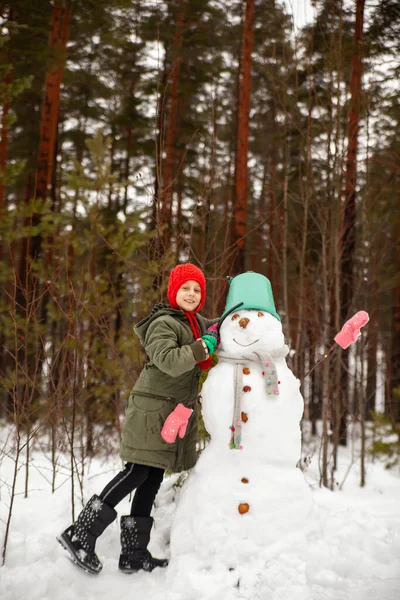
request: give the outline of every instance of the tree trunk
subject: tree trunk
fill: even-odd
[[[177,191],[177,204],[176,227],[176,254],[175,261],[178,265],[180,258],[180,254],[185,245],[184,226],[183,221],[182,200],[183,190],[181,185],[179,185]]]
[[[130,121],[126,128],[124,135],[125,141],[125,151],[124,168],[123,177],[125,182],[124,187],[124,193],[123,197],[122,208],[124,215],[127,215],[128,201],[129,175],[130,171],[130,163],[133,132],[132,122]],[[135,94],[135,90],[137,81],[132,81],[130,87],[128,101],[133,101]]]
[[[51,180],[57,129],[60,101],[60,91],[65,61],[65,50],[69,35],[69,26],[71,14],[71,6],[69,2],[64,9],[62,2],[58,1],[54,4],[49,42],[50,59],[48,65],[45,79],[44,100],[42,110],[40,129],[40,136],[36,177],[35,199],[39,199],[44,203],[47,197],[49,184]],[[42,242],[41,235],[37,234],[33,237],[30,247],[30,254],[33,261],[39,256]],[[40,216],[35,212],[32,218],[32,225],[37,225],[40,221]]]
[[[397,287],[395,292],[396,296],[393,308],[392,347],[389,370],[390,376],[388,388],[389,388],[389,396],[386,401],[386,410],[391,416],[394,422],[400,422],[400,283]]]
[[[8,141],[8,126],[7,119],[11,103],[10,98],[6,95],[2,110],[0,149],[0,225],[4,223],[5,217],[7,213],[7,208],[6,199],[4,195],[4,180],[6,169]],[[4,377],[7,360],[6,349],[6,333],[2,327],[0,331],[0,374]],[[10,259],[4,260],[6,251],[4,241],[4,236],[0,234],[0,263],[6,271]],[[4,402],[0,396],[0,419],[6,412],[7,403],[6,399],[8,397],[4,394]],[[11,82],[11,71],[8,71],[4,79],[4,84],[6,90]],[[9,299],[6,293],[3,294],[4,311],[9,304]],[[11,286],[8,275],[7,274],[5,277],[6,282],[5,286],[8,290]],[[3,414],[3,406],[5,410]]]
[[[276,253],[277,255],[276,228],[277,221],[276,206],[276,187],[277,183],[276,164],[277,163],[276,148],[275,144],[272,144],[270,159],[269,164],[270,170],[268,190],[269,200],[268,225],[268,241],[267,268],[268,278],[270,279],[271,285],[275,293],[275,297],[277,297],[276,290],[276,274],[277,270],[276,266],[277,260]],[[272,118],[271,130],[274,131],[276,126],[275,115],[273,115]],[[275,112],[274,108],[272,112]]]
[[[360,487],[364,487],[366,480],[366,469],[365,465],[366,445],[366,401],[363,382],[364,376],[365,355],[364,348],[364,343],[362,339],[360,349],[361,357],[359,361],[360,362],[361,376],[360,375],[361,384],[358,388],[359,414],[361,443],[360,462]]]
[[[231,243],[235,250],[232,268],[233,274],[237,274],[245,270],[246,233],[247,215],[248,173],[247,164],[249,141],[249,125],[252,55],[254,31],[254,0],[246,0],[246,6],[242,42],[242,52],[240,72],[238,112],[236,157],[235,170],[235,187],[233,209],[233,220],[231,234]]]
[[[326,359],[323,364],[322,385],[322,440],[321,445],[320,482],[323,486],[328,487],[328,463],[329,459],[328,455],[329,445],[329,431],[331,423],[330,383],[330,367],[329,360]],[[322,342],[325,352],[328,347],[329,333],[329,318],[331,310],[330,301],[328,279],[328,262],[326,238],[326,234],[323,230],[322,235],[322,265],[323,299],[322,328]]]
[[[163,242],[161,251],[163,255],[169,247],[171,235],[172,209],[174,170],[176,154],[177,131],[179,98],[179,90],[181,53],[183,34],[183,0],[179,0],[178,5],[174,49],[175,53],[171,73],[171,82],[168,120],[165,147],[165,159],[163,171],[163,184],[161,196],[161,226],[165,227],[162,237]]]
[[[1,130],[0,151],[0,223],[1,223],[6,210],[4,194],[4,178],[6,169],[8,142],[8,125],[7,121],[11,103],[10,102],[10,98],[8,97],[3,105],[2,110]],[[11,71],[8,71],[5,77],[4,84],[6,89],[11,83]],[[3,240],[0,238],[0,261],[2,261],[4,256],[4,249]]]
[[[372,286],[370,298],[371,303],[370,320],[368,327],[367,340],[367,374],[366,397],[366,409],[365,420],[372,420],[373,418],[372,414],[375,410],[376,393],[377,383],[377,362],[378,340],[378,313],[379,315],[378,304],[379,292],[375,283]]]
[[[65,59],[65,50],[68,38],[71,9],[70,3],[65,9],[59,0],[54,4],[49,42],[49,60],[45,80],[43,105],[42,109],[36,178],[33,186],[30,177],[28,177],[26,191],[26,202],[27,214],[24,219],[25,228],[30,226],[33,230],[41,223],[41,212],[35,207],[30,214],[31,198],[44,204],[47,198],[49,185],[51,181],[55,152],[60,96],[60,89]],[[42,292],[36,269],[32,265],[40,257],[42,246],[42,234],[34,230],[33,235],[25,236],[21,238],[16,296],[17,300],[17,310],[25,323],[29,325],[29,338],[20,350],[18,360],[25,365],[25,380],[23,384],[24,389],[22,396],[29,399],[29,404],[25,405],[28,432],[39,394],[42,362],[44,353],[44,349],[37,327],[45,324],[47,316],[46,311],[47,294]],[[47,273],[42,273],[43,280],[47,277]]]
[[[250,267],[252,271],[262,273],[264,264],[261,260],[264,254],[265,242],[266,203],[267,190],[268,168],[268,160],[266,156],[264,158],[264,164],[261,188],[259,199],[255,207],[256,211],[254,217],[253,226],[255,227],[253,247],[252,247],[250,255]]]
[[[355,230],[356,224],[356,199],[358,139],[361,103],[362,72],[363,31],[364,9],[365,0],[356,0],[356,16],[354,36],[354,46],[352,59],[350,83],[350,108],[348,118],[348,144],[346,162],[345,187],[342,222],[341,275],[341,319],[343,323],[347,320],[352,309],[353,295],[353,270],[356,234]],[[340,444],[346,445],[346,410],[348,387],[348,353],[345,352],[341,375],[341,393],[342,399],[340,433]]]
[[[6,169],[8,145],[8,135],[9,129],[8,120],[8,116],[11,105],[11,96],[12,68],[11,65],[4,77],[4,103],[2,108],[1,129],[0,152],[0,223],[1,223],[6,209],[4,195],[4,178]],[[1,238],[0,243],[0,261],[2,261],[4,256],[4,250],[3,241]],[[10,7],[8,17],[8,21],[12,22],[14,19],[14,12]],[[6,9],[1,10],[1,17],[6,18]]]
[[[159,225],[158,220],[160,217],[161,210],[160,206],[162,185],[162,173],[163,139],[163,135],[165,115],[165,99],[168,76],[168,48],[166,48],[164,57],[163,66],[160,82],[160,91],[157,102],[156,120],[155,127],[155,163],[156,167],[155,171],[154,192],[151,214],[148,221],[148,231],[150,232],[158,229]],[[157,260],[157,253],[156,245],[152,243],[151,252],[151,259]]]

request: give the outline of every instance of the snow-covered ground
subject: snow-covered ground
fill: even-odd
[[[288,552],[286,542],[280,555],[273,553],[270,561],[256,569],[257,584],[241,581],[227,570],[211,574],[200,596],[188,591],[177,591],[168,569],[130,575],[120,574],[117,569],[119,550],[119,527],[118,520],[109,527],[97,543],[97,551],[104,564],[103,572],[97,576],[86,574],[69,561],[54,537],[71,522],[70,483],[67,457],[63,457],[65,467],[60,466],[56,481],[57,491],[52,495],[50,482],[51,472],[50,457],[37,449],[31,456],[29,497],[23,498],[24,472],[22,465],[17,481],[18,493],[15,500],[5,565],[0,570],[0,599],[19,600],[27,597],[31,600],[81,600],[131,597],[136,600],[229,600],[233,599],[266,600],[396,600],[400,598],[400,473],[395,470],[386,471],[380,463],[369,463],[367,467],[367,485],[363,490],[359,486],[359,465],[350,449],[341,449],[337,479],[344,487],[334,492],[319,488],[318,453],[314,454],[305,476],[312,489],[314,508],[313,522],[305,525],[308,533],[306,547],[294,541],[292,550]],[[169,532],[179,492],[176,475],[165,479],[158,497],[154,513],[155,523],[150,548],[154,555],[160,557],[168,556]],[[98,493],[121,466],[116,453],[114,457],[93,459],[87,471],[84,488],[86,501],[93,493]],[[9,502],[9,489],[12,479],[14,462],[11,457],[3,454],[0,460],[0,543],[2,547]],[[129,514],[129,500],[125,499],[118,507],[118,515]],[[194,564],[186,567],[192,570],[193,582],[201,576]],[[284,542],[292,533],[282,525],[281,538]],[[212,506],[205,504],[204,511],[212,511]],[[256,567],[258,557],[254,556],[252,560]],[[229,543],[225,553],[229,556]],[[288,493],[287,502],[292,502]]]

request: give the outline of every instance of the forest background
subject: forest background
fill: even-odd
[[[204,270],[208,281],[207,316],[222,314],[228,284],[225,278],[250,269],[268,276],[290,348],[289,364],[302,383],[306,417],[316,434],[319,419],[324,423],[320,483],[333,488],[338,444],[346,444],[348,423],[356,424],[362,441],[362,459],[367,451],[386,453],[388,465],[399,452],[400,380],[400,5],[397,0],[314,0],[312,20],[300,27],[293,22],[286,3],[271,0],[146,0],[28,1],[1,2],[0,88],[1,124],[0,155],[0,420],[12,426],[16,478],[22,456],[28,494],[30,447],[44,440],[52,456],[54,489],[59,452],[70,452],[72,473],[82,482],[86,458],[109,450],[119,436],[125,401],[145,360],[131,327],[164,298],[168,272],[177,262],[193,261]],[[332,340],[345,321],[357,310],[367,310],[371,319],[358,343],[343,351]],[[381,429],[394,435],[387,439],[378,434]]]

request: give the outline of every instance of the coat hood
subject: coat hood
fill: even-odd
[[[179,319],[188,324],[187,319],[185,315],[181,309],[174,309],[168,304],[158,303],[154,305],[151,313],[143,319],[137,323],[134,327],[134,331],[143,346],[145,339],[146,333],[149,326],[154,320],[161,316],[165,316],[169,315]]]

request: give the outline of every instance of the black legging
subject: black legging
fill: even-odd
[[[151,512],[154,501],[161,484],[164,474],[164,470],[160,468],[127,462],[125,466],[125,469],[117,474],[103,490],[100,495],[100,498],[113,508],[124,498],[135,489],[136,490],[131,507],[131,516],[149,517]]]

